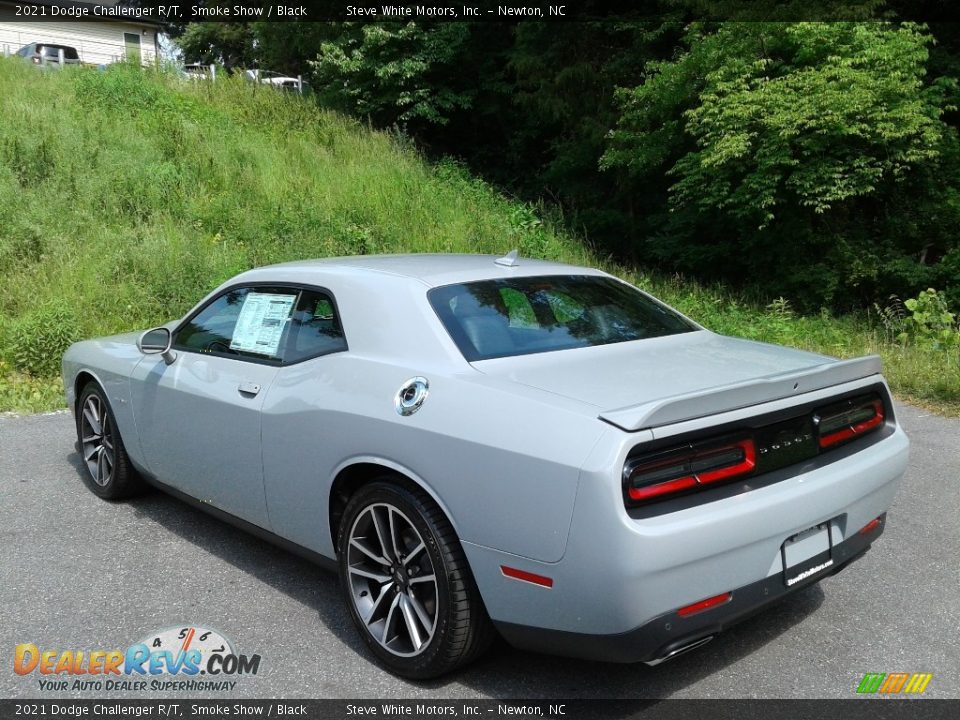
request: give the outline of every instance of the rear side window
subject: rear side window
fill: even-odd
[[[292,318],[288,345],[283,357],[285,365],[314,357],[348,349],[347,345],[332,298],[325,293],[310,290],[303,292]]]
[[[526,277],[459,284],[435,288],[428,293],[428,298],[448,332],[467,360],[471,361],[631,341],[691,331],[698,328],[678,314],[624,283],[607,277],[587,275]]]

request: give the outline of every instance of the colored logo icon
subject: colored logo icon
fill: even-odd
[[[911,673],[902,672],[898,673],[866,673],[855,691],[859,694],[923,694],[933,677],[932,673]]]

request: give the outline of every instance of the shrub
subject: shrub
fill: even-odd
[[[47,304],[27,314],[12,324],[9,333],[10,353],[13,367],[39,377],[51,377],[59,374],[62,355],[68,347],[80,337],[75,314],[70,309],[57,305]]]
[[[946,299],[943,294],[930,287],[915,298],[906,300],[904,304],[909,313],[903,320],[904,331],[901,335],[901,340],[911,340],[919,344],[927,344],[939,348],[960,347],[960,329],[957,325],[955,314],[949,311]]]

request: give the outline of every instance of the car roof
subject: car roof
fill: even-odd
[[[311,274],[323,271],[333,271],[339,274],[372,274],[379,273],[408,278],[432,287],[462,282],[523,276],[556,274],[561,275],[579,274],[602,275],[601,271],[555,262],[518,257],[514,266],[498,264],[496,255],[450,254],[428,254],[374,255],[307,260],[291,262],[259,268],[244,274],[244,279],[272,280],[284,276],[307,280]]]

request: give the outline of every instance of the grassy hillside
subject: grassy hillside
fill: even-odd
[[[0,62],[0,410],[34,411],[57,408],[62,402],[56,373],[62,348],[73,339],[142,328],[179,316],[212,287],[233,274],[253,266],[299,258],[382,252],[504,252],[517,246],[521,254],[605,267],[647,288],[714,330],[847,356],[879,351],[885,358],[888,376],[900,396],[928,402],[949,413],[960,413],[960,364],[956,352],[897,346],[865,318],[795,317],[784,304],[756,307],[726,293],[675,279],[653,277],[599,260],[581,241],[550,228],[532,209],[506,199],[452,163],[430,166],[399,138],[370,131],[338,115],[319,111],[300,99],[236,81],[189,83],[128,67],[43,73],[10,59]]]

